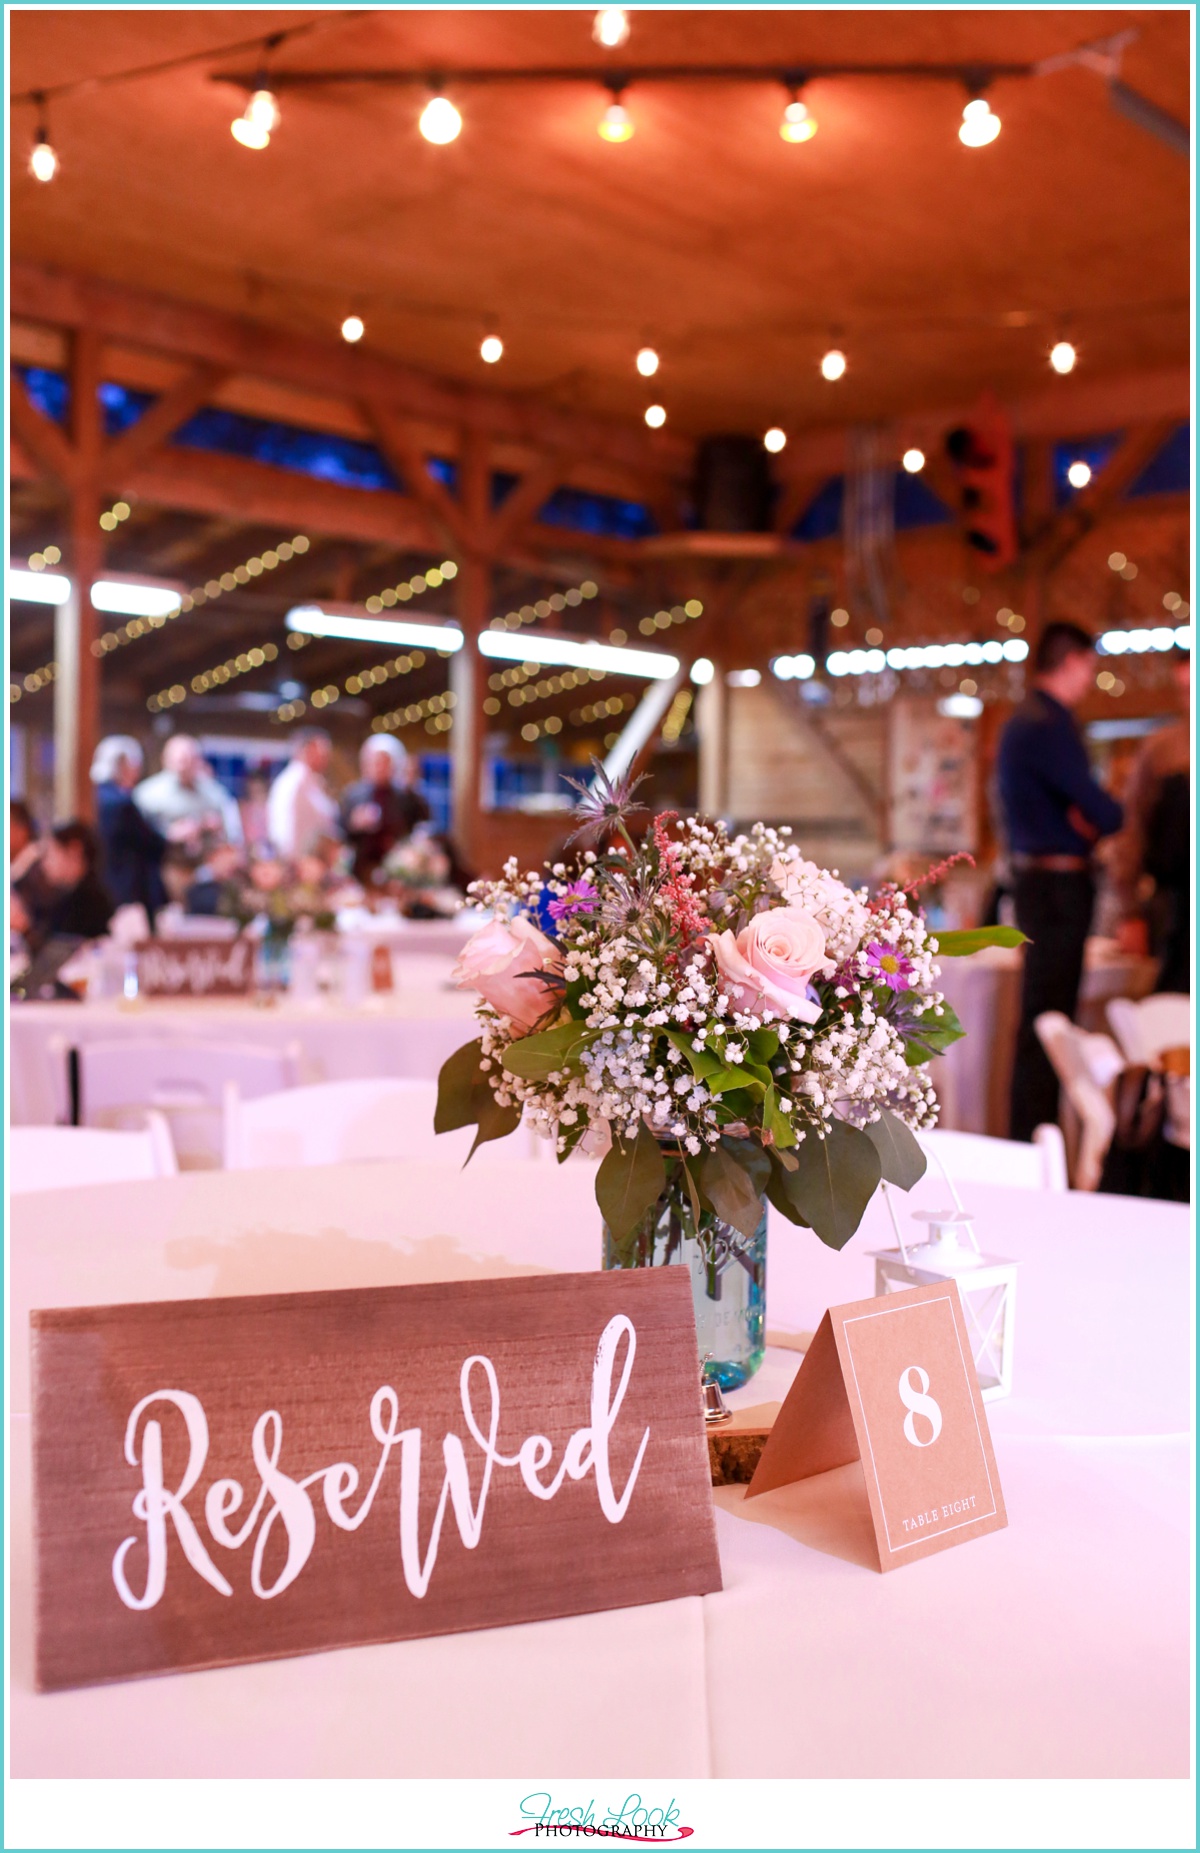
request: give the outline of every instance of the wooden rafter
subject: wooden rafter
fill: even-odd
[[[548,498],[564,479],[568,465],[563,454],[553,453],[526,473],[510,492],[489,522],[489,550],[495,555],[502,555],[511,544],[517,541],[525,528],[535,517]]]
[[[20,318],[64,328],[90,327],[107,340],[211,363],[228,371],[282,381],[310,392],[324,392],[358,403],[385,407],[396,416],[487,433],[493,438],[528,443],[538,450],[565,450],[650,475],[660,482],[666,476],[685,477],[691,468],[692,445],[683,438],[566,411],[513,395],[459,386],[369,352],[312,340],[235,316],[106,282],[13,262],[10,278],[10,308]]]
[[[408,424],[385,406],[366,403],[364,409],[374,429],[378,446],[395,473],[401,478],[410,497],[439,529],[448,546],[468,548],[468,525],[461,505],[429,470],[427,456]]]
[[[59,425],[42,413],[31,399],[24,381],[14,375],[11,380],[10,407],[12,429],[38,474],[48,474],[67,486],[74,481],[78,471],[78,462],[73,447]]]
[[[199,363],[193,367],[147,409],[136,422],[107,445],[101,463],[105,474],[119,475],[128,468],[144,460],[166,443],[183,424],[205,405],[228,374],[225,370],[207,363]]]
[[[1127,431],[1105,464],[1093,476],[1089,484],[1053,517],[1027,551],[1026,565],[1046,575],[1056,570],[1139,476],[1170,437],[1178,421],[1173,417],[1150,420]]]

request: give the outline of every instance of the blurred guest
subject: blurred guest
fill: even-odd
[[[243,855],[234,845],[224,844],[216,847],[201,866],[197,868],[184,897],[185,911],[190,915],[215,916],[230,911],[227,901],[243,865]]]
[[[998,757],[997,778],[1013,872],[1016,924],[1031,942],[1024,949],[1021,1013],[1011,1090],[1011,1137],[1029,1141],[1037,1124],[1058,1120],[1058,1082],[1034,1029],[1037,1016],[1048,1010],[1074,1017],[1094,899],[1091,853],[1095,842],[1121,828],[1122,809],[1092,776],[1083,740],[1072,714],[1095,684],[1094,639],[1074,623],[1047,624],[1035,649],[1033,690],[1003,731]]]
[[[238,804],[245,845],[250,851],[263,851],[269,846],[268,801],[270,782],[268,774],[256,772],[247,775],[244,795]]]
[[[42,862],[44,845],[38,838],[36,824],[31,812],[21,800],[10,800],[10,852],[9,877],[10,930],[25,936],[48,902],[49,893]]]
[[[133,801],[132,793],[142,772],[144,757],[140,744],[134,737],[117,735],[104,738],[96,748],[89,775],[96,789],[96,815],[104,884],[115,906],[142,903],[153,928],[156,911],[167,901],[160,868],[168,843]]]
[[[42,860],[49,898],[26,936],[31,950],[36,950],[52,938],[69,936],[90,939],[104,936],[114,910],[112,899],[98,874],[98,842],[91,828],[82,821],[72,820],[55,827],[45,843]]]
[[[1190,992],[1190,879],[1191,815],[1190,796],[1190,652],[1176,659],[1174,673],[1181,718],[1154,733],[1143,745],[1131,769],[1125,804],[1125,827],[1113,845],[1111,869],[1123,917],[1117,931],[1120,944],[1129,953],[1146,955],[1153,949],[1162,960],[1156,987],[1159,991]]]
[[[182,844],[199,858],[218,842],[242,843],[242,826],[235,801],[206,766],[196,739],[179,733],[168,740],[163,748],[161,772],[142,781],[134,790],[134,801],[145,818],[170,842]]]
[[[328,789],[325,776],[333,752],[330,737],[323,729],[307,727],[299,729],[291,738],[292,757],[287,767],[275,779],[268,798],[268,825],[270,841],[277,854],[291,859],[314,852],[323,839],[339,834],[338,805]]]
[[[10,828],[9,861],[9,885],[19,882],[39,861],[41,852],[36,823],[27,805],[21,800],[12,799],[9,803]]]
[[[409,786],[409,757],[402,744],[390,735],[380,734],[369,737],[360,751],[361,778],[348,786],[342,794],[341,807],[342,826],[354,853],[353,873],[362,884],[367,885],[390,850],[410,836],[415,826],[431,819],[429,804]]]

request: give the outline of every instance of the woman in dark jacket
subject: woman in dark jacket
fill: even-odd
[[[135,902],[144,905],[152,927],[156,910],[165,903],[166,895],[160,868],[167,843],[132,800],[131,793],[141,776],[144,758],[140,744],[132,736],[111,736],[101,741],[95,752],[90,775],[96,790],[96,822],[100,841],[103,881],[115,907]]]
[[[87,824],[77,819],[54,827],[46,840],[41,861],[46,881],[47,900],[26,938],[32,952],[54,938],[91,940],[106,934],[114,906],[97,870],[98,849],[95,834]]]

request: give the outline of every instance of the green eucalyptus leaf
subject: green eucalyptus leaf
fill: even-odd
[[[598,1168],[595,1187],[597,1201],[606,1225],[618,1243],[626,1241],[657,1200],[665,1185],[665,1164],[658,1142],[641,1121],[636,1137],[628,1141],[614,1136],[612,1146]]]
[[[878,1152],[866,1134],[835,1118],[828,1125],[824,1139],[811,1130],[796,1149],[797,1170],[780,1174],[788,1200],[827,1246],[841,1250],[857,1230],[864,1210],[881,1179],[882,1169]]]
[[[505,1137],[514,1132],[521,1122],[522,1110],[520,1103],[501,1105],[488,1088],[486,1101],[481,1101],[476,1136],[465,1163],[469,1162],[481,1145]]]
[[[478,1039],[455,1051],[442,1066],[438,1079],[438,1091],[434,1122],[435,1132],[439,1134],[477,1123],[482,1099],[481,1087],[490,1096],[491,1091],[482,1068],[482,1040]]]
[[[883,1179],[907,1191],[925,1174],[928,1161],[922,1148],[910,1129],[892,1112],[883,1109],[878,1120],[870,1123],[863,1129],[879,1154]]]
[[[810,1227],[789,1194],[788,1183],[795,1161],[790,1153],[791,1167],[785,1167],[781,1158],[772,1152],[771,1172],[766,1188],[768,1200],[784,1218],[798,1226]]]
[[[908,1066],[920,1065],[936,1054],[942,1053],[949,1045],[966,1034],[952,1006],[943,1002],[940,1016],[935,1016],[931,1008],[919,1017],[905,1039],[905,1059]]]
[[[768,1027],[763,1027],[748,1034],[746,1038],[747,1045],[754,1061],[761,1064],[768,1064],[778,1052],[780,1045],[778,1032]]]
[[[771,1172],[771,1154],[755,1140],[728,1134],[721,1137],[720,1144],[737,1162],[750,1178],[756,1192],[760,1195],[765,1191]]]
[[[935,930],[931,936],[937,956],[959,957],[968,956],[987,947],[999,947],[1014,948],[1028,942],[1028,937],[1015,926],[994,925],[977,928],[948,930]]]
[[[762,1217],[761,1195],[746,1171],[731,1152],[719,1144],[706,1150],[700,1161],[700,1180],[705,1196],[719,1217],[749,1239],[755,1235]]]
[[[580,1052],[599,1032],[576,1020],[572,1019],[549,1030],[525,1037],[510,1044],[503,1057],[503,1065],[508,1072],[523,1079],[543,1082],[553,1073],[559,1072],[570,1066]]]
[[[792,1147],[797,1144],[796,1132],[787,1116],[779,1109],[777,1091],[773,1083],[765,1091],[763,1105],[763,1127],[765,1132],[769,1134],[774,1145],[780,1148]]]

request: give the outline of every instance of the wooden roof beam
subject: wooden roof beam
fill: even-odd
[[[207,362],[228,371],[283,381],[307,389],[388,408],[398,416],[439,421],[551,450],[568,450],[656,476],[687,476],[692,464],[692,444],[676,435],[567,412],[527,398],[466,387],[435,378],[371,352],[328,344],[218,311],[135,290],[113,283],[14,261],[10,275],[10,308],[13,315],[53,326],[92,329],[109,340]]]
[[[1093,476],[1088,485],[1060,510],[1027,551],[1022,563],[1042,573],[1052,573],[1097,524],[1148,465],[1177,427],[1175,417],[1150,421],[1128,430],[1106,463]]]

